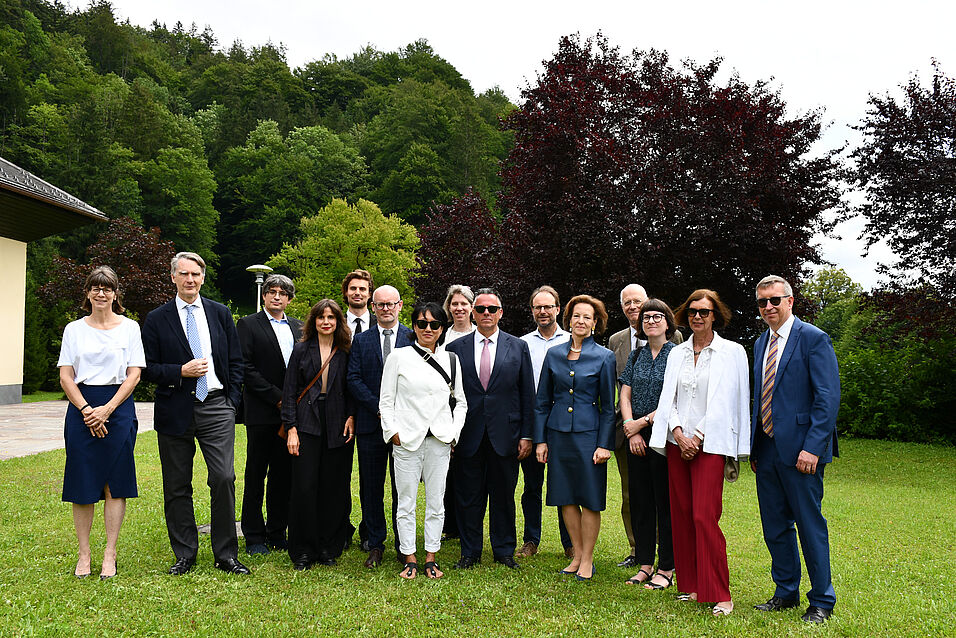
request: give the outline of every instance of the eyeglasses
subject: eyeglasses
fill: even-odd
[[[402,302],[400,301],[396,302],[377,302],[373,303],[374,307],[379,310],[388,310],[397,307]]]
[[[693,317],[698,314],[701,318],[707,318],[714,310],[707,308],[688,308],[687,313],[688,317]]]
[[[483,305],[474,305],[474,311],[478,314],[483,314],[486,312],[490,314],[494,314],[498,312],[501,308],[500,306],[492,305],[487,306]]]
[[[779,306],[782,300],[786,299],[790,297],[790,295],[783,296],[775,296],[767,298],[757,298],[757,304],[759,308],[766,308],[769,302],[773,307]]]
[[[277,297],[284,296],[288,297],[290,295],[286,291],[282,290],[268,290],[263,292],[263,296],[268,297],[273,296]]]
[[[652,314],[648,313],[643,316],[643,323],[658,323],[664,320],[665,318],[664,314],[656,313]]]
[[[641,307],[645,300],[626,300],[621,303],[624,308],[628,308],[632,306],[636,306]]]
[[[88,291],[94,295],[102,294],[107,295],[115,291],[111,288],[105,287],[93,287]]]
[[[434,320],[430,321],[423,319],[419,319],[414,322],[414,324],[416,327],[422,330],[429,328],[433,330],[437,330],[443,326],[442,321]]]
[[[546,311],[551,310],[559,306],[553,304],[551,305],[542,305],[532,306],[532,310],[537,313],[538,312],[542,312]]]

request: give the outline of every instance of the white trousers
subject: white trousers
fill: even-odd
[[[397,524],[401,553],[408,555],[416,552],[416,507],[419,481],[423,479],[425,492],[424,545],[426,552],[439,552],[444,521],[444,494],[450,458],[450,446],[429,435],[417,450],[411,451],[399,446],[394,446],[392,451],[398,500],[397,511]]]

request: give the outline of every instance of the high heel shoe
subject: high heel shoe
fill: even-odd
[[[82,574],[76,573],[76,570],[79,566],[79,562],[78,562],[73,574],[75,578],[81,580],[86,578],[90,576],[91,574],[91,566],[89,567],[90,571],[87,572]]]
[[[114,570],[113,574],[108,575],[101,573],[100,576],[100,581],[104,581],[114,577],[118,574],[118,561],[114,563]]]

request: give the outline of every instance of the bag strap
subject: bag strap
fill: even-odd
[[[433,355],[413,343],[411,346],[420,356],[440,374],[448,386],[450,391],[453,391],[454,381],[434,359]],[[454,374],[456,368],[452,367],[452,373]]]
[[[322,365],[316,376],[311,381],[300,394],[297,399],[296,403],[299,403],[303,399],[306,394],[318,380],[326,369],[337,351],[337,346],[332,349],[332,350],[328,358]]]

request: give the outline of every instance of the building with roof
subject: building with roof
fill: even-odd
[[[19,403],[22,397],[26,267],[27,242],[89,224],[109,220],[104,213],[10,162],[0,157],[0,272],[4,273],[0,281],[0,297],[9,301],[0,315],[0,333],[4,336],[0,342],[0,404]]]

